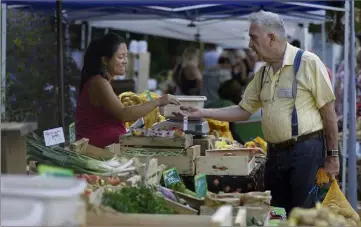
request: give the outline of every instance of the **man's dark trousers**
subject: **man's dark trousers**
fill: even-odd
[[[315,185],[316,175],[319,168],[324,164],[325,156],[325,145],[323,136],[321,135],[305,141],[295,143],[295,145],[282,149],[277,148],[271,145],[268,146],[267,162],[266,162],[264,178],[266,190],[270,190],[272,197],[271,206],[284,207],[288,215],[293,207],[302,207],[307,197],[309,192]]]

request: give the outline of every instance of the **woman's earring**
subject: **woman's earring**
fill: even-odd
[[[105,74],[107,73],[107,65],[105,63],[103,66],[102,72]]]

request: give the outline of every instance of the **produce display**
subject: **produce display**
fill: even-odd
[[[210,134],[213,134],[215,130],[216,131],[218,132],[220,137],[226,138],[230,140],[233,140],[233,137],[229,127],[229,122],[221,121],[210,119],[206,119],[208,123],[210,131]]]
[[[197,197],[196,193],[186,188],[183,182],[180,181],[176,183],[168,186],[168,188],[172,189],[172,190],[186,194],[193,197]]]
[[[132,164],[135,164],[135,159],[130,159],[130,160],[123,158],[119,159],[115,157],[113,159],[106,161],[99,160],[94,158],[59,147],[49,147],[45,146],[44,140],[35,134],[33,133],[28,136],[26,140],[27,144],[27,148],[28,158],[31,161],[35,161],[39,162],[43,164],[57,166],[74,170],[76,174],[77,173],[82,174],[87,174],[99,176],[126,176],[130,174],[136,170],[136,167]]]
[[[222,137],[219,137],[215,142],[215,148],[218,149],[238,149],[244,147],[241,144],[234,140],[230,140],[226,138]]]
[[[126,213],[135,213],[158,214],[171,214],[174,212],[167,205],[165,199],[161,196],[156,193],[157,191],[155,187],[140,185],[142,186],[136,187],[125,187],[118,190],[107,191],[103,193],[102,200],[102,205],[110,207],[119,212]]]
[[[126,185],[126,183],[121,181],[121,180],[118,176],[106,177],[102,177],[94,175],[80,174],[76,176],[78,177],[77,178],[86,180],[88,184],[88,186],[85,190],[83,194],[87,196],[101,187],[112,186],[116,186],[125,187]]]
[[[119,95],[119,98],[123,104],[123,105],[128,106],[132,106],[141,104],[145,103],[149,101],[148,97],[148,93],[147,91],[140,94],[136,94],[132,92],[125,92]],[[159,108],[154,109],[154,110],[144,117],[145,124],[145,128],[150,128],[156,123],[157,123],[161,122],[165,120],[165,117],[160,114],[159,109]],[[149,92],[152,99],[156,99],[160,97],[157,93]],[[125,127],[129,128],[134,122],[127,122]]]
[[[356,222],[350,219],[347,219],[341,215],[333,213],[330,209],[318,203],[315,208],[309,209],[298,208],[294,208],[291,212],[287,221],[285,222],[281,222],[278,226],[357,226]]]
[[[245,143],[244,147],[251,148],[261,148],[265,153],[267,150],[267,142],[262,139],[263,138],[257,137],[253,140]]]

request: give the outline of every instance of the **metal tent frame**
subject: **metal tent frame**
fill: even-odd
[[[89,0],[85,1],[65,0],[64,1],[46,0],[19,1],[13,0],[2,0],[2,9],[2,74],[6,73],[5,64],[6,44],[6,6],[21,7],[32,7],[41,10],[47,10],[53,12],[56,8],[58,21],[57,27],[61,34],[62,9],[66,10],[70,18],[74,20],[79,19],[84,19],[88,16],[87,11],[91,13],[94,17],[105,15],[120,13],[127,13],[149,15],[157,15],[161,17],[186,19],[194,21],[199,20],[207,20],[222,17],[222,18],[246,15],[250,13],[261,9],[278,13],[283,13],[287,15],[302,12],[304,17],[314,17],[306,12],[318,9],[338,11],[345,12],[345,41],[344,50],[345,68],[344,91],[344,112],[345,120],[343,126],[343,166],[346,167],[346,159],[348,159],[348,186],[347,197],[354,209],[357,209],[357,187],[356,164],[356,85],[351,81],[355,81],[355,73],[353,69],[355,68],[354,47],[355,38],[354,11],[354,1],[345,1],[345,8],[328,6],[326,1],[303,2],[286,1],[225,1],[199,0],[195,1],[187,0],[165,0],[161,1],[151,0],[147,1],[117,0]],[[63,49],[62,42],[58,42],[58,56],[59,100],[61,104],[61,119],[64,115],[64,105],[63,63],[62,61]],[[343,178],[343,189],[345,192],[345,175]],[[60,125],[64,126],[64,122],[60,120]],[[349,130],[349,138],[346,137]],[[350,82],[348,76],[345,75],[350,75]]]

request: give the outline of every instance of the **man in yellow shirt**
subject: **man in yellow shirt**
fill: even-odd
[[[337,175],[339,171],[337,118],[334,107],[335,100],[327,70],[322,62],[315,54],[301,50],[287,43],[287,39],[283,20],[276,14],[269,12],[261,11],[250,15],[251,24],[249,31],[250,41],[249,45],[266,64],[257,73],[246,89],[243,99],[238,106],[218,109],[201,109],[194,107],[181,107],[192,116],[210,118],[223,121],[239,121],[246,120],[254,113],[262,107],[262,126],[265,138],[268,143],[268,157],[265,170],[265,186],[267,190],[271,190],[273,206],[284,207],[289,212],[294,207],[303,205],[310,189],[315,185],[315,178],[317,170],[322,166],[332,175]]]

